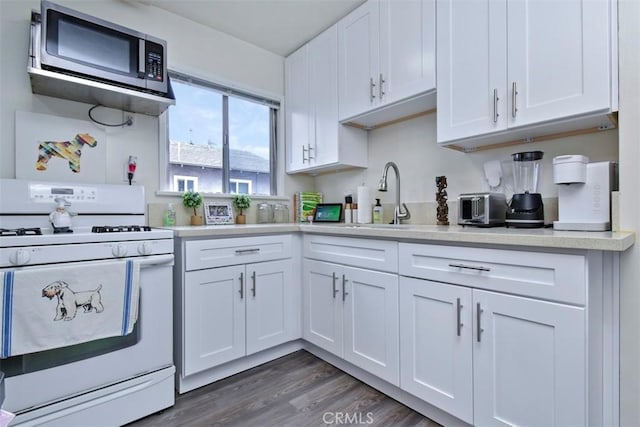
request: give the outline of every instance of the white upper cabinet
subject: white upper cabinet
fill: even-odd
[[[609,0],[567,0],[558,2],[529,0],[437,0],[437,141],[441,143],[463,140],[459,146],[466,148],[572,130],[609,125],[606,114],[617,108],[616,68],[614,32],[612,28],[613,3]]]
[[[344,18],[338,24],[339,48],[339,82],[340,120],[368,127],[428,109],[435,105],[432,97],[424,97],[419,100],[411,99],[426,92],[435,93],[435,0],[369,0]],[[393,104],[394,108],[384,108]]]
[[[342,125],[338,122],[338,85],[337,26],[334,25],[288,57],[285,62],[286,130],[287,164],[287,172],[317,172],[334,169],[367,166],[367,136],[365,131]]]

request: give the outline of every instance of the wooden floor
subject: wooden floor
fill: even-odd
[[[239,426],[246,427],[294,426],[306,427],[332,425],[409,426],[434,427],[439,425],[305,351],[302,350],[215,383],[177,396],[175,406],[128,425],[130,427],[158,426],[167,427]]]

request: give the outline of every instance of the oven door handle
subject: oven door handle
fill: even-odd
[[[135,259],[139,264],[141,268],[149,267],[159,265],[165,265],[163,264],[173,265],[174,261],[174,255],[170,254],[163,255],[159,255],[140,258]]]

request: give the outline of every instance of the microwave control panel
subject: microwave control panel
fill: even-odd
[[[163,49],[161,45],[146,40],[146,78],[151,80],[160,81],[164,81],[163,53]]]

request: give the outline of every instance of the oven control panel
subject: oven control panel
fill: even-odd
[[[96,187],[77,185],[63,185],[65,186],[44,184],[39,183],[37,184],[30,184],[29,187],[30,200],[37,202],[44,202],[49,203],[54,201],[58,198],[62,198],[69,202],[77,203],[88,202],[96,202],[98,199],[98,192]]]

